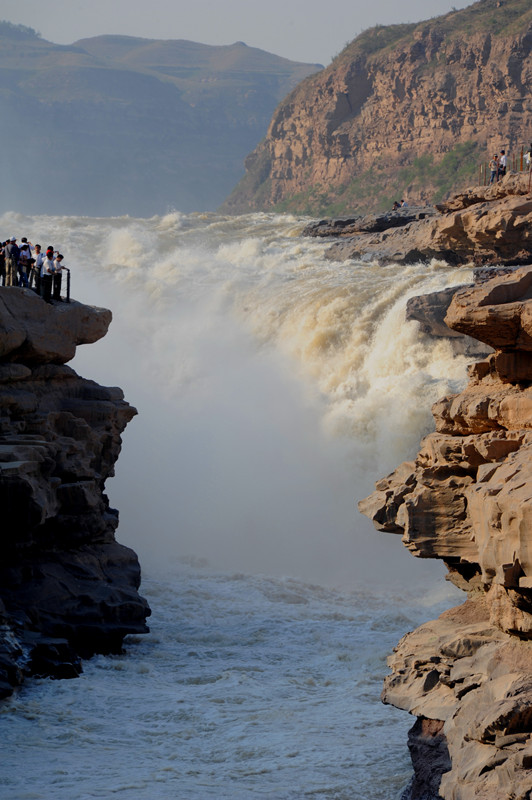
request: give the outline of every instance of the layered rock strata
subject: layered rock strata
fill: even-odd
[[[532,12],[528,0],[480,0],[469,7],[422,23],[376,27],[361,34],[324,70],[306,79],[277,107],[264,140],[245,161],[246,175],[222,208],[236,213],[274,208],[318,215],[330,208],[339,209],[334,213],[379,210],[406,196],[410,203],[434,202],[465,185],[479,170],[479,166],[502,148],[514,156],[529,145],[532,132]]]
[[[530,175],[510,173],[497,183],[486,187],[474,187],[454,196],[449,202],[438,204],[436,215],[430,207],[406,213],[406,208],[400,212],[355,219],[323,221],[307,226],[305,234],[336,239],[327,252],[327,257],[333,260],[345,260],[378,261],[382,264],[396,263],[403,264],[415,263],[423,260],[440,259],[455,265],[473,263],[480,265],[518,265],[530,263],[532,259],[532,199]]]
[[[27,673],[73,678],[81,669],[80,658],[99,652],[119,652],[125,634],[146,632],[147,602],[139,596],[140,570],[135,552],[115,541],[119,513],[110,506],[104,489],[121,449],[121,433],[137,411],[125,402],[121,389],[104,387],[80,377],[65,362],[72,358],[78,344],[94,342],[106,334],[112,313],[77,303],[46,304],[29,289],[0,288],[0,494],[3,540],[0,567],[0,697],[8,695]]]
[[[465,603],[403,637],[389,661],[392,672],[385,682],[383,700],[408,711],[419,719],[409,735],[415,774],[408,798],[445,798],[449,800],[530,800],[532,787],[532,267],[523,267],[456,292],[445,319],[450,328],[478,339],[494,349],[493,355],[469,368],[469,383],[462,393],[443,398],[433,408],[436,430],[423,440],[417,457],[377,483],[376,491],[359,505],[379,530],[400,534],[406,547],[417,557],[442,559],[448,568],[448,578],[469,595]]]

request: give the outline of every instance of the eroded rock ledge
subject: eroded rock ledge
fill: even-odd
[[[418,717],[409,742],[416,774],[407,797],[470,800],[530,799],[532,788],[532,267],[520,267],[511,273],[456,291],[445,320],[452,329],[474,337],[495,349],[493,355],[469,368],[469,385],[459,394],[443,398],[432,407],[437,430],[425,437],[415,461],[403,463],[395,472],[377,483],[375,493],[358,505],[379,530],[400,534],[406,547],[417,557],[442,559],[448,568],[448,578],[468,594],[467,602],[402,638],[389,662],[393,671],[386,681],[382,699]]]
[[[78,376],[65,362],[74,356],[77,344],[94,342],[104,336],[112,319],[109,311],[76,303],[47,305],[29,289],[0,288],[0,494],[3,540],[0,567],[0,697],[6,697],[27,673],[72,678],[81,670],[80,658],[99,652],[120,652],[125,634],[146,632],[147,602],[139,596],[140,569],[135,552],[114,541],[119,512],[111,508],[104,491],[107,478],[112,476],[121,446],[121,433],[137,411],[125,402],[121,389],[104,387]]]
[[[532,195],[530,191],[528,174],[510,173],[498,183],[484,187],[474,187],[437,206],[437,213],[430,207],[414,209],[401,209],[397,212],[361,218],[322,221],[309,225],[305,230],[306,235],[337,238],[326,253],[331,260],[345,260],[378,261],[382,264],[406,264],[439,258],[455,265],[473,263],[480,265],[524,265],[532,262]]]

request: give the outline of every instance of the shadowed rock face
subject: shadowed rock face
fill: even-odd
[[[413,729],[411,746],[416,775],[409,797],[434,796],[434,787],[439,785],[439,796],[453,800],[529,798],[532,785],[532,365],[532,267],[522,267],[512,272],[457,291],[444,320],[451,329],[473,336],[494,349],[492,356],[470,367],[469,384],[460,394],[443,398],[432,407],[437,431],[425,437],[415,461],[402,464],[395,472],[377,483],[376,491],[359,506],[379,530],[401,534],[406,547],[418,557],[443,559],[449,570],[448,578],[469,594],[467,602],[404,637],[389,662],[393,673],[386,679],[383,700],[410,712],[426,725],[429,720],[437,727],[438,746],[430,746],[431,738],[418,726]],[[445,767],[441,735],[445,739],[450,761]]]
[[[121,433],[137,411],[124,401],[121,389],[103,387],[78,375],[63,363],[74,356],[77,344],[94,342],[106,334],[112,313],[77,303],[48,305],[28,289],[0,288],[0,495],[3,541],[0,568],[0,621],[6,626],[0,637],[0,696],[5,696],[22,680],[24,671],[73,678],[82,669],[78,658],[98,652],[119,652],[125,634],[146,632],[147,603],[139,595],[140,569],[135,552],[115,542],[118,512],[110,507],[104,491],[106,479],[114,474],[114,465],[121,449]]]

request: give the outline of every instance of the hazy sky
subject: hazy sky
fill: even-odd
[[[202,43],[220,45],[243,41],[247,44],[295,60],[328,64],[337,53],[360,32],[376,24],[420,21],[470,4],[469,0],[367,0],[336,0],[326,3],[318,0],[0,0],[0,18],[36,29],[47,40],[62,44],[71,43],[81,38],[111,33],[165,39],[187,39]]]

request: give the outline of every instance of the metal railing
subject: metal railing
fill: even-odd
[[[32,266],[27,277],[28,283],[28,287],[41,296],[41,278],[36,269]],[[62,268],[62,272],[66,272],[66,296],[60,298],[65,302],[70,303],[71,275],[70,268],[63,266]],[[61,282],[61,289],[64,285],[64,281]]]

